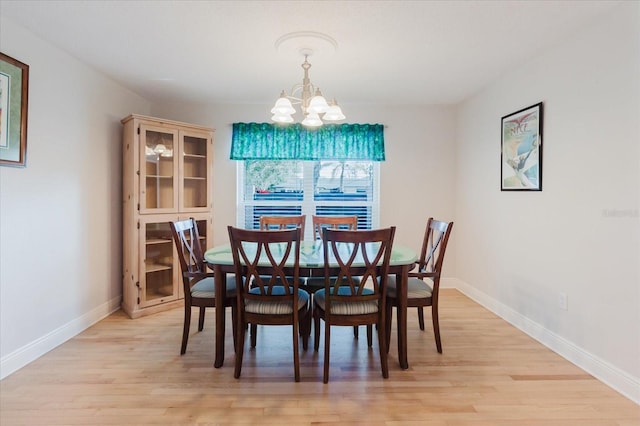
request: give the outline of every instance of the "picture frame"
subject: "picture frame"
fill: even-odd
[[[28,102],[29,70],[28,65],[0,52],[0,165],[18,167],[26,167],[27,126]]]
[[[543,132],[543,103],[541,102],[502,117],[501,122],[501,191],[542,191],[542,164]]]

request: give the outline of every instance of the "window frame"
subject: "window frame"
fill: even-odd
[[[236,226],[243,228],[246,227],[246,207],[261,206],[267,207],[276,206],[285,206],[292,207],[301,206],[300,214],[306,215],[309,222],[312,215],[316,215],[317,206],[340,207],[348,206],[359,207],[370,207],[370,223],[359,220],[358,229],[374,229],[379,227],[380,219],[380,177],[381,169],[379,161],[370,161],[372,166],[372,177],[371,200],[314,200],[314,164],[320,160],[300,160],[303,164],[303,200],[247,200],[245,192],[245,180],[246,161],[237,161],[236,170]],[[314,238],[312,226],[306,226],[303,239],[310,240]],[[361,162],[364,160],[352,160]]]

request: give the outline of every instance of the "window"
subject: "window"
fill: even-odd
[[[358,215],[358,229],[371,229],[379,226],[379,162],[385,160],[384,145],[384,126],[380,124],[342,124],[326,125],[316,129],[308,129],[298,124],[282,126],[265,123],[233,123],[232,141],[230,159],[238,161],[238,187],[237,226],[249,229],[257,229],[262,215],[330,215],[338,216],[349,215]],[[305,226],[306,239],[314,238],[312,226]]]
[[[311,215],[358,215],[358,229],[372,229],[379,225],[379,162],[372,161],[334,160],[317,160],[313,161],[291,160],[246,160],[238,162],[238,195],[237,222],[238,226],[249,229],[258,229],[260,215],[296,215],[305,214],[310,221]],[[313,230],[311,226],[305,226],[305,239],[313,239]]]

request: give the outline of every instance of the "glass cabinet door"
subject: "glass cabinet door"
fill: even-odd
[[[140,251],[143,256],[143,260],[140,265],[139,304],[142,308],[179,299],[179,289],[182,285],[178,271],[180,267],[175,256],[173,239],[168,221],[155,221],[151,217],[140,221]]]
[[[140,168],[140,213],[178,212],[178,192],[176,191],[178,175],[178,164],[176,160],[178,151],[178,131],[141,125],[140,130],[141,163]]]
[[[211,139],[210,134],[204,133],[181,131],[180,136],[182,147],[182,183],[180,205],[180,211],[208,211],[210,206],[209,197],[211,190]]]

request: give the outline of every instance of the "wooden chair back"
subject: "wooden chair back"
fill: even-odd
[[[306,219],[306,215],[296,215],[292,216],[260,216],[260,230],[271,230],[278,229],[276,230],[288,229],[296,227],[301,229],[301,234],[302,238],[304,237],[305,223]]]
[[[188,285],[193,278],[203,274],[207,275],[207,270],[204,261],[204,255],[201,244],[197,223],[193,217],[185,220],[174,222],[169,222],[176,247],[181,268],[183,279],[188,290]]]
[[[410,276],[418,278],[432,278],[434,283],[434,296],[437,292],[437,288],[441,274],[445,254],[449,239],[453,226],[453,222],[447,222],[436,220],[431,217],[428,220],[424,236],[417,270],[410,273]]]
[[[346,231],[327,228],[323,229],[323,242],[325,266],[325,284],[326,302],[325,309],[327,316],[331,316],[331,304],[332,300],[339,301],[358,302],[379,299],[379,309],[383,309],[386,296],[385,286],[388,273],[394,235],[395,227],[382,229],[355,231]],[[334,275],[330,269],[330,263],[337,263],[340,271]]]
[[[322,239],[323,228],[353,230],[357,230],[357,216],[321,216],[313,215],[312,218],[314,237],[317,240]]]
[[[228,227],[233,258],[236,271],[236,278],[242,277],[243,281],[239,293],[243,299],[250,299],[265,298],[265,300],[280,300],[284,297],[292,298],[293,291],[297,291],[299,283],[300,240],[301,232],[300,228],[270,231],[250,230]]]

